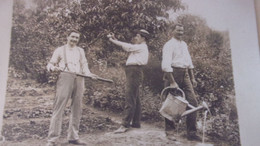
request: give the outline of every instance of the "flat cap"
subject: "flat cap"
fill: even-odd
[[[148,31],[144,29],[140,29],[137,33],[139,33],[141,36],[146,38],[147,39],[148,39],[150,34],[149,33]]]

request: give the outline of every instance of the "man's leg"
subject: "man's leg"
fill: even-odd
[[[190,78],[187,71],[184,78],[184,85],[183,90],[186,96],[186,99],[189,103],[190,104],[194,106],[195,107],[199,106],[198,105],[198,104],[191,81],[190,82]],[[197,132],[196,126],[196,122],[197,112],[194,112],[194,113],[187,115],[186,121],[187,129],[187,134],[188,138],[191,137],[195,136],[196,138],[196,130]],[[187,110],[189,109],[188,107]]]
[[[174,79],[179,86],[180,87],[182,86],[184,71],[183,73],[183,69],[175,68],[173,68],[173,72],[172,74],[174,78]],[[173,121],[169,120],[166,117],[165,119],[165,131],[171,131],[175,130],[175,123]],[[168,87],[170,84],[169,80],[171,80],[165,77],[167,76],[164,76],[164,87]]]
[[[136,106],[136,95],[137,89],[140,87],[136,87],[135,75],[135,71],[133,67],[127,67],[126,70],[126,92],[125,109],[125,117],[123,119],[122,125],[127,128],[130,126],[130,122],[132,121],[134,114]]]
[[[132,127],[136,128],[140,128],[141,126],[140,122],[141,116],[141,104],[140,100],[139,87],[142,80],[142,72],[141,68],[139,69],[138,69],[136,73],[137,73],[136,76],[136,89],[137,87],[136,92],[136,102],[134,116],[132,122]]]
[[[176,138],[174,136],[175,125],[174,121],[169,120],[166,118],[164,119],[165,127],[165,132],[167,137],[172,140],[176,140]],[[164,87],[168,87],[170,84],[169,80],[164,74]]]
[[[175,130],[175,125],[173,121],[169,120],[166,118],[165,119],[165,131],[171,131]]]
[[[80,123],[80,119],[82,115],[82,100],[84,89],[84,78],[82,77],[77,76],[74,84],[74,88],[73,93],[71,99],[72,97],[71,108],[71,112],[69,124],[68,135],[68,140],[77,140],[79,139],[79,135],[78,135]]]
[[[53,107],[53,112],[51,120],[50,125],[48,136],[48,142],[56,142],[56,141],[59,137],[61,132],[62,120],[63,113],[69,98],[70,98],[72,93],[73,87],[74,78],[69,74],[63,73],[61,73],[57,82],[56,89],[56,95]]]
[[[134,78],[134,68],[130,66],[131,67],[127,66],[125,70],[126,76],[126,89],[125,106],[124,115],[125,115],[123,119],[122,118],[122,123],[120,128],[113,132],[115,133],[119,133],[126,132],[129,127],[130,127],[130,123],[132,120],[134,115],[136,104],[136,100],[135,96],[136,90],[137,89],[135,85]]]

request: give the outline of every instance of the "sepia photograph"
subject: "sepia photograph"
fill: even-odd
[[[0,139],[0,144],[4,146],[63,146],[84,145],[117,146],[128,145],[139,146],[143,145],[153,146],[176,145],[237,146],[241,146],[240,119],[237,103],[237,90],[234,75],[234,47],[239,44],[234,33],[237,29],[237,15],[251,8],[250,3],[221,0],[127,0],[12,0],[12,8],[9,59],[1,125],[2,133]]]

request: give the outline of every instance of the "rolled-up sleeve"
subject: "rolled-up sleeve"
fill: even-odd
[[[82,60],[81,64],[82,62],[82,68],[83,74],[87,75],[91,74],[90,70],[89,69],[87,60],[85,56],[85,53],[83,49],[80,49],[81,53],[80,51],[82,57],[81,62]]]
[[[140,50],[141,49],[140,45],[142,44],[132,44],[123,42],[116,40],[112,40],[114,39],[110,40],[115,44],[122,47],[125,51],[130,52],[135,52]]]
[[[61,48],[57,48],[54,52],[49,62],[50,63],[54,65],[57,65],[61,59]]]
[[[173,70],[171,66],[172,62],[172,51],[170,43],[169,42],[165,44],[162,51],[162,63],[161,67],[162,65],[162,70],[165,72],[173,72]]]

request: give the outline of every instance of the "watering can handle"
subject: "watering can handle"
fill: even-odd
[[[174,88],[170,86],[169,86],[165,88],[164,88],[161,93],[161,96],[160,97],[163,102],[164,98],[163,100],[163,94],[166,90],[171,89],[175,89],[181,92],[183,98],[186,99],[185,96],[185,94],[183,90],[179,88]]]

